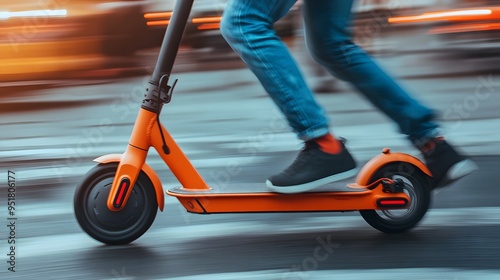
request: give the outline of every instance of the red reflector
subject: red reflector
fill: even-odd
[[[114,206],[116,207],[120,207],[123,202],[125,194],[126,194],[128,189],[129,183],[130,181],[127,179],[123,179],[121,183],[114,201]]]
[[[384,206],[401,205],[406,205],[407,201],[402,199],[400,200],[383,200],[379,201],[379,204]]]

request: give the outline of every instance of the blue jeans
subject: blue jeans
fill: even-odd
[[[226,40],[257,77],[265,89],[286,117],[290,125],[300,139],[309,140],[329,133],[329,123],[324,111],[314,97],[295,61],[286,46],[274,31],[273,24],[285,15],[297,0],[229,0],[221,21],[221,32]],[[389,76],[358,46],[352,42],[349,29],[351,22],[351,11],[354,0],[303,0],[303,13],[305,29],[305,36],[309,50],[316,61],[324,66],[334,75],[350,83],[378,108],[398,124],[400,131],[414,143],[418,144],[438,135],[438,125],[433,121],[434,112],[411,97]]]

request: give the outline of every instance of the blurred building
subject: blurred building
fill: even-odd
[[[133,37],[142,33],[145,28],[142,13],[142,1],[113,1],[83,0],[59,1],[42,1],[22,0],[12,1],[0,0],[0,57],[2,64],[0,71],[0,82],[37,79],[56,79],[68,76],[77,71],[105,68],[109,63],[109,58],[125,58],[133,54],[140,46],[141,41]]]

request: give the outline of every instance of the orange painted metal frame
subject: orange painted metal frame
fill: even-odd
[[[374,189],[369,189],[368,185],[377,171],[384,166],[391,163],[401,163],[401,172],[410,173],[420,171],[431,177],[430,171],[420,160],[410,155],[402,153],[391,153],[387,147],[383,153],[371,159],[360,171],[356,179],[356,183],[347,185],[353,189],[362,189],[363,191],[330,192],[293,194],[263,193],[251,193],[247,194],[235,193],[226,193],[222,194],[206,192],[206,193],[183,194],[167,191],[167,194],[177,197],[181,203],[190,213],[233,213],[256,212],[294,212],[317,211],[349,211],[383,209],[376,204],[379,199],[407,199],[410,203],[410,198],[404,193],[385,193],[379,182]]]
[[[377,200],[384,198],[404,199],[410,202],[409,197],[404,193],[384,193],[381,186],[378,186],[372,190],[358,191],[310,193],[291,194],[265,193],[231,194],[178,194],[167,191],[168,194],[176,196],[188,212],[201,214],[214,213],[281,212],[300,212],[323,211],[354,211],[359,210],[382,209],[376,205]]]
[[[366,187],[377,170],[389,163],[398,162],[409,172],[415,168],[420,170],[429,176],[432,176],[425,165],[416,158],[406,154],[398,153],[392,153],[386,148],[382,154],[369,161],[361,170],[356,179],[356,184],[350,184],[351,188],[362,188],[362,191],[355,191],[291,194],[266,193],[212,193],[210,188],[165,128],[157,123],[157,114],[141,108],[138,115],[128,146],[124,154],[103,156],[95,160],[102,163],[111,162],[119,162],[107,203],[108,208],[112,211],[118,211],[125,207],[133,188],[128,188],[124,201],[120,207],[114,207],[113,202],[119,188],[119,183],[125,178],[130,180],[130,186],[134,185],[141,170],[150,178],[156,193],[158,205],[163,211],[164,203],[164,197],[163,188],[157,175],[152,168],[145,163],[149,148],[153,146],[181,184],[184,193],[178,193],[167,191],[167,194],[177,197],[183,206],[190,212],[196,213],[277,212],[326,211],[343,211],[377,209],[381,209],[376,203],[378,199],[389,198],[411,199],[404,193],[384,193],[381,185],[371,190]],[[169,150],[168,155],[163,152],[163,142],[160,128]]]
[[[195,190],[208,190],[210,189],[203,179],[184,154],[168,132],[162,125],[158,125],[155,113],[141,108],[137,117],[131,137],[127,148],[124,154],[120,156],[119,164],[108,199],[107,204],[108,208],[112,211],[118,211],[124,208],[129,198],[133,188],[128,189],[121,207],[114,207],[113,202],[119,187],[119,182],[126,178],[130,179],[130,185],[134,186],[139,173],[142,169],[150,178],[159,178],[152,169],[145,164],[146,158],[150,147],[154,147],[158,152],[160,156],[169,167],[179,181],[185,188]],[[159,208],[163,208],[163,199],[158,199],[158,196],[164,197],[161,181],[155,179],[152,183],[155,188],[159,204]],[[163,143],[160,133],[161,128],[165,141],[170,151],[168,155],[164,153],[162,149]]]
[[[160,210],[163,211],[164,209],[165,202],[163,191],[162,184],[158,176],[154,170],[146,163],[143,163],[142,170],[147,176],[151,181],[154,187],[158,205]],[[111,154],[105,155],[94,159],[95,162],[102,163],[104,164],[114,162],[119,163],[122,159],[123,154]]]

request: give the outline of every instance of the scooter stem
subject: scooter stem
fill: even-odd
[[[164,75],[170,76],[180,45],[183,33],[189,17],[194,0],[177,0],[176,4],[165,35],[162,44],[156,65],[152,77],[152,81],[158,83],[161,77]]]

